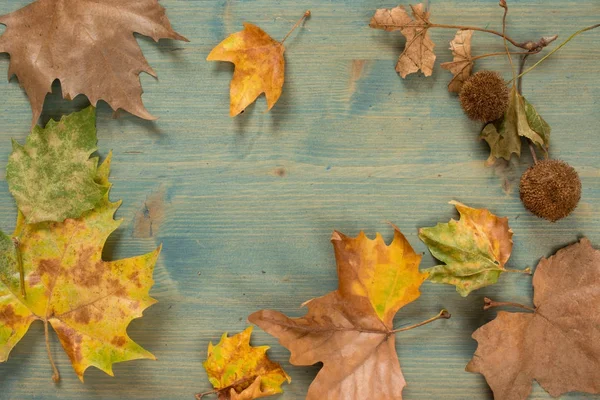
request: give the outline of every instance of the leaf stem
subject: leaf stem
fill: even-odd
[[[531,270],[529,267],[522,270],[516,269],[505,269],[506,272],[517,273],[525,274],[530,275],[531,275]]]
[[[392,330],[390,334],[406,331],[425,325],[435,321],[439,319],[448,319],[452,316],[451,315],[446,309],[442,309],[437,315],[431,318],[416,324],[409,326]]]
[[[20,279],[20,286],[21,294],[25,299],[26,297],[25,285],[24,276],[24,270],[22,258],[22,254],[20,250],[20,241],[18,237],[13,237],[12,239],[16,254],[17,258],[17,262],[19,271]]]
[[[50,344],[48,325],[48,320],[43,320],[44,326],[45,340],[46,348],[47,352],[51,366],[52,366],[53,372],[52,380],[57,384],[60,380],[60,374],[55,364],[51,353]]]
[[[307,10],[303,15],[296,23],[291,29],[285,36],[281,42],[282,45],[285,41],[296,28],[307,18],[311,15],[311,14],[310,10]]]
[[[508,302],[497,302],[490,299],[486,297],[485,299],[484,297],[484,310],[487,310],[494,307],[498,307],[507,306],[519,308],[534,312],[536,310],[532,308],[518,303]]]
[[[223,392],[228,393],[230,389],[240,385],[244,385],[248,382],[254,382],[257,378],[257,376],[252,376],[248,377],[245,377],[236,381],[225,387],[219,389],[215,389],[205,392],[196,394],[195,397],[197,400],[201,400],[203,396],[220,393]]]
[[[580,34],[593,29],[600,27],[600,24],[597,24],[581,29],[570,36],[563,42],[543,57],[533,65],[523,72],[516,77],[517,79],[528,73],[534,69],[554,53],[560,49],[575,37]]]

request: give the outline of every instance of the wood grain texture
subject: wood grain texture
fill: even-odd
[[[85,384],[80,384],[56,339],[52,346],[63,380],[55,387],[44,348],[42,325],[36,323],[0,369],[0,399],[187,399],[210,386],[201,364],[209,341],[217,341],[223,331],[238,332],[247,327],[246,316],[260,308],[273,308],[290,315],[302,316],[301,302],[336,289],[337,281],[330,236],[334,228],[352,236],[364,229],[372,238],[378,230],[391,241],[390,220],[400,227],[417,252],[425,252],[422,269],[436,264],[417,235],[417,227],[434,225],[457,215],[448,201],[454,199],[508,217],[516,240],[509,268],[534,267],[539,259],[584,236],[600,247],[600,62],[599,30],[583,34],[524,79],[524,94],[553,128],[551,154],[572,164],[582,176],[583,198],[574,215],[553,225],[526,213],[518,198],[518,179],[530,162],[530,156],[491,168],[483,166],[488,154],[487,144],[477,139],[479,125],[466,120],[454,95],[445,90],[451,75],[438,65],[452,59],[448,46],[454,30],[432,30],[438,57],[432,78],[416,74],[402,81],[393,69],[404,41],[400,34],[369,29],[368,22],[376,8],[396,6],[396,2],[347,0],[253,0],[163,0],[174,28],[192,41],[187,43],[138,39],[159,80],[142,75],[145,106],[160,119],[152,124],[124,114],[115,120],[105,103],[97,110],[100,156],[113,149],[112,198],[125,201],[117,215],[125,220],[110,240],[105,260],[145,253],[164,243],[152,295],[160,301],[129,327],[130,337],[155,354],[159,361],[137,361],[116,365],[113,379],[94,369],[87,371]],[[483,377],[463,371],[476,346],[470,334],[496,314],[482,311],[483,297],[531,304],[531,278],[507,273],[498,284],[461,299],[453,287],[424,283],[421,298],[398,313],[395,326],[416,323],[447,307],[453,318],[398,335],[397,350],[406,380],[405,399],[492,399]],[[281,38],[307,8],[314,16],[286,41],[286,81],[281,99],[266,115],[264,96],[237,119],[228,117],[231,64],[204,61],[211,48],[247,21],[258,25],[275,38]],[[519,41],[556,33],[563,39],[579,28],[599,22],[600,4],[597,0],[522,0],[510,2],[509,31]],[[24,142],[31,119],[28,101],[16,82],[0,82],[0,162],[2,178],[12,138]],[[460,23],[500,29],[502,12],[496,1],[480,0],[431,1],[432,21],[449,24]],[[288,352],[258,328],[252,344],[271,344],[271,357],[282,364],[293,380],[279,399],[302,399],[319,367],[291,367]],[[0,180],[0,225],[6,233],[13,230],[16,210],[4,179]],[[44,120],[85,106],[85,98],[68,103],[55,94],[48,97]],[[503,50],[501,40],[476,32],[473,39],[474,54]],[[483,60],[476,68],[496,68],[509,78],[509,65],[502,57]],[[26,0],[5,0],[0,5],[2,15],[27,4]],[[8,55],[0,56],[0,76],[8,70]],[[537,385],[530,399],[550,398]],[[599,397],[573,393],[563,398],[583,399]]]

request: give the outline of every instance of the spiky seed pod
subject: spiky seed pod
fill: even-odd
[[[581,181],[575,169],[565,162],[558,160],[543,160],[528,168],[522,176],[520,183],[520,198],[526,208],[535,215],[548,220],[554,222],[567,216],[576,208],[581,196]]]
[[[509,91],[504,80],[498,72],[484,70],[476,73],[467,79],[463,85],[459,94],[461,105],[464,111],[470,119],[483,122],[488,122],[496,120],[503,116],[509,104]]]

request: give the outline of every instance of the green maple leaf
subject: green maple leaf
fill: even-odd
[[[445,264],[424,270],[428,275],[427,279],[433,282],[455,285],[458,292],[464,297],[474,290],[496,283],[501,273],[506,272],[505,265],[509,258],[512,250],[512,231],[508,225],[508,219],[498,217],[485,209],[477,209],[466,206],[458,202],[452,201],[461,216],[459,221],[451,219],[448,223],[439,223],[435,227],[421,228],[419,232],[419,238],[427,245],[433,256]]]
[[[96,151],[96,147],[95,108],[91,106],[81,111],[64,117],[58,122],[51,120],[45,128],[35,126],[23,146],[13,140],[13,151],[9,158],[6,173],[9,189],[15,198],[19,209],[25,217],[27,223],[37,223],[45,221],[61,222],[68,218],[78,218],[86,211],[93,209],[108,191],[108,186],[95,182],[99,162],[97,157],[90,158],[91,154]]]

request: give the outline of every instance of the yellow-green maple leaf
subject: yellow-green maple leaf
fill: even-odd
[[[92,365],[112,376],[113,363],[143,358],[154,359],[153,355],[129,338],[126,330],[131,320],[141,317],[143,310],[156,302],[148,293],[153,284],[152,273],[161,248],[144,255],[116,261],[104,261],[101,257],[106,238],[122,223],[112,218],[121,202],[110,202],[107,193],[97,207],[76,219],[67,219],[63,222],[48,222],[28,225],[20,212],[13,237],[18,244],[18,250],[12,245],[12,239],[3,234],[0,238],[0,362],[6,361],[11,350],[27,332],[31,323],[37,320],[43,321],[48,341],[48,325],[53,327],[78,376],[82,381],[85,370]],[[108,178],[110,163],[110,155],[99,168],[97,179],[98,184],[109,186]],[[23,269],[25,297],[21,293],[19,278],[19,264]]]
[[[428,273],[428,280],[438,283],[450,284],[456,286],[456,290],[464,297],[474,290],[496,283],[501,273],[506,272],[505,265],[510,257],[513,244],[512,239],[513,233],[508,224],[508,217],[498,217],[486,209],[478,209],[472,208],[458,202],[452,201],[461,216],[458,221],[452,219],[447,223],[439,223],[434,227],[420,228],[419,237],[428,247],[433,256],[445,264],[423,270]],[[529,272],[527,269],[521,272]]]
[[[283,392],[280,385],[285,381],[291,382],[291,378],[287,375],[279,363],[271,361],[266,354],[269,346],[250,347],[250,339],[253,327],[249,326],[242,332],[231,337],[227,337],[227,333],[223,334],[219,343],[215,346],[210,342],[208,349],[208,356],[203,365],[207,372],[210,381],[221,399],[234,400],[250,400]]]

